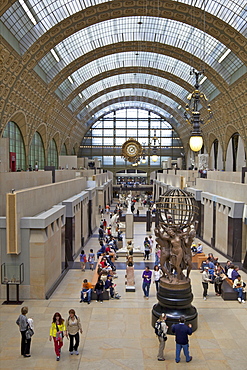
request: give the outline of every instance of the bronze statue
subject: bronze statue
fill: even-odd
[[[191,245],[195,236],[195,229],[192,229],[190,225],[184,232],[181,228],[174,226],[168,227],[161,224],[155,229],[156,241],[160,246],[161,250],[160,263],[164,276],[167,276],[169,281],[171,282],[174,280],[178,281],[186,278],[184,277],[183,270],[187,269],[186,280],[189,278],[189,275],[192,268],[192,262]],[[174,275],[171,270],[175,270],[176,274]]]

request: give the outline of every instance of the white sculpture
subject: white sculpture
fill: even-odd
[[[117,230],[116,232],[118,219],[119,218],[118,214],[115,213],[115,215],[114,213],[111,219],[111,235],[115,237],[117,236]]]
[[[199,154],[198,156],[199,162],[199,166],[198,164],[199,170],[204,170],[208,169],[209,161],[209,155],[207,154]]]
[[[131,208],[132,201],[132,197],[131,190],[126,199],[127,207],[127,213],[132,213]]]

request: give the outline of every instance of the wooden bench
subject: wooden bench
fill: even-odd
[[[202,262],[206,261],[207,257],[204,253],[198,253],[193,256],[192,257],[192,263],[196,263],[197,265],[198,270],[201,266]]]
[[[94,288],[98,280],[99,275],[98,274],[98,270],[100,265],[101,259],[102,261],[103,256],[100,256],[96,265],[96,268],[95,268],[91,284],[92,284]],[[109,300],[109,291],[104,290],[103,293],[103,300]],[[98,294],[94,293],[94,289],[92,289],[92,294],[91,298],[92,300],[96,300],[97,299],[97,295]]]
[[[233,290],[233,282],[231,279],[227,278],[223,281],[221,289],[222,291],[221,297],[222,295],[223,300],[237,300],[238,296],[238,294],[237,292]],[[243,299],[246,300],[246,292],[244,292],[243,295]]]

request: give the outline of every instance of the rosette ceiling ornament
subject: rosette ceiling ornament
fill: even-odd
[[[136,140],[133,138],[131,138],[125,142],[122,146],[122,157],[132,163],[135,163],[139,161],[143,153],[143,148],[141,144]]]

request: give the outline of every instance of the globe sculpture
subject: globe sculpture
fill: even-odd
[[[167,226],[177,227],[182,229],[191,225],[197,220],[198,214],[198,208],[195,200],[192,194],[184,190],[178,189],[173,189],[167,191],[164,195],[160,196],[159,202],[156,202],[156,208],[159,213],[159,222]]]
[[[179,322],[180,315],[185,316],[187,323],[191,323],[193,332],[197,329],[197,311],[195,307],[191,305],[193,298],[189,276],[192,268],[192,262],[191,245],[196,234],[196,229],[198,213],[198,208],[192,194],[184,190],[178,189],[172,189],[162,195],[156,205],[156,212],[158,212],[159,224],[155,229],[156,241],[159,245],[161,250],[160,261],[160,267],[163,273],[157,295],[158,303],[153,306],[152,313],[152,323],[153,327],[161,313],[165,313],[167,317],[168,333],[170,333],[171,324]]]

